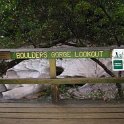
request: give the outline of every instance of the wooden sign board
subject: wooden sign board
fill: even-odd
[[[46,48],[30,49],[0,49],[0,59],[39,59],[43,58],[48,59],[67,58],[111,58],[112,54],[112,49],[110,48],[103,48],[98,47],[94,48]]]
[[[43,58],[48,59],[65,58],[110,58],[110,51],[103,51],[99,50],[101,51],[45,51],[47,52],[41,51],[39,51],[35,52],[37,51],[31,52],[12,52],[11,55],[11,59],[39,59]]]

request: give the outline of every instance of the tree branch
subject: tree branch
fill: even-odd
[[[105,66],[102,62],[95,58],[91,58],[91,60],[92,60],[102,67],[105,71],[107,73],[112,77],[116,77],[116,75]]]
[[[105,71],[106,72],[112,77],[116,77],[116,75],[109,70],[104,64],[97,59],[95,58],[91,58],[91,59],[101,66]],[[118,93],[120,98],[124,97],[123,96],[123,93],[122,88],[120,83],[116,83],[116,85],[118,89]],[[119,72],[118,75],[118,77],[121,77],[121,72]]]

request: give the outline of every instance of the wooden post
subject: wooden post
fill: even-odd
[[[56,84],[52,85],[51,84],[52,96],[52,101],[53,103],[57,103],[59,100],[59,90],[58,85],[54,85]],[[56,59],[49,59],[50,69],[50,77],[51,79],[55,79],[56,77]]]

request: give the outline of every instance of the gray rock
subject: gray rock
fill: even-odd
[[[58,76],[56,77],[60,78],[64,78],[68,76],[75,77],[73,76],[92,77],[109,77],[109,76],[100,66],[90,59],[85,59],[80,58],[82,59],[57,59],[56,65],[63,68],[63,72]],[[20,63],[7,71],[6,76],[6,78],[49,78],[49,61],[46,59],[29,59],[31,60],[26,60]],[[90,84],[79,88],[78,91],[76,89],[72,89],[68,92],[71,93],[75,96],[81,98],[86,98],[93,97],[94,93],[96,96],[98,92],[99,96],[101,92],[98,91],[102,91],[103,95],[102,96],[106,98],[115,98],[116,94],[116,86],[114,85],[101,85],[95,84],[97,85],[90,85]],[[3,97],[6,99],[19,99],[39,91],[39,88],[41,91],[44,86],[42,85],[38,85],[22,84],[21,87],[17,85],[6,86],[12,90],[3,93]],[[111,71],[111,59],[100,59],[101,63],[102,61]],[[107,91],[110,95],[108,97],[107,95]],[[111,89],[112,87],[112,91]]]
[[[4,98],[3,97],[3,94],[1,92],[0,94],[0,99]]]
[[[38,92],[43,90],[48,87],[48,85],[44,85],[34,84],[28,84],[24,85],[22,87],[18,87],[8,91],[4,92],[3,93],[3,99],[20,99],[27,96]]]
[[[104,84],[100,83],[98,84],[85,84],[84,86],[76,88],[74,88],[70,89],[66,92],[75,98],[80,99],[90,99],[88,98],[93,99],[101,99],[106,100],[115,99],[117,95],[118,91],[117,86],[116,88],[116,84]]]
[[[4,84],[0,84],[0,92],[3,92],[7,90],[5,85]]]

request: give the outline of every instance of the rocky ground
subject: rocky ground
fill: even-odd
[[[58,59],[57,62],[57,67],[59,67],[63,68],[64,71],[59,75],[58,74],[57,78],[63,78],[69,76],[73,77],[74,76],[81,76],[85,78],[90,77],[109,77],[109,75],[98,65],[93,61],[89,59],[64,59],[62,60]],[[82,86],[79,86],[75,88],[71,88],[65,91],[67,92],[59,96],[63,99],[69,98],[84,99],[104,99],[102,100],[110,99],[114,99],[118,96],[117,92],[118,92],[117,88],[115,84],[101,84],[99,81],[99,84],[86,84]],[[5,78],[49,78],[49,64],[48,60],[44,59],[34,59],[36,60],[31,59],[30,60],[26,60],[22,62],[10,69],[9,69],[4,77]],[[49,88],[49,85],[33,84],[4,84],[6,85],[1,84],[0,86],[1,98],[4,99],[11,99],[34,98],[38,97],[42,94],[41,92]],[[103,59],[99,60],[102,61],[110,70],[111,68],[111,60],[109,59]],[[38,93],[41,93],[39,96]],[[36,94],[35,96],[33,95]]]

